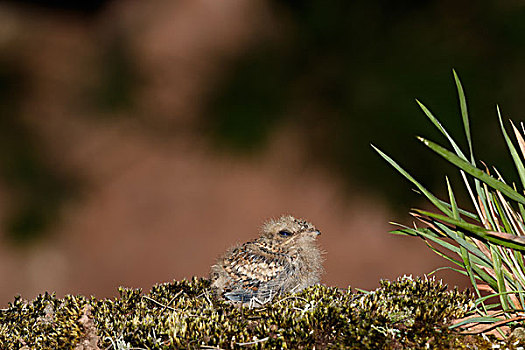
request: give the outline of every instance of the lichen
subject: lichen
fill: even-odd
[[[452,320],[463,316],[472,303],[470,292],[448,291],[446,286],[434,280],[404,277],[393,282],[381,281],[379,288],[371,292],[357,292],[319,285],[308,288],[297,294],[284,296],[259,308],[240,307],[214,298],[210,292],[208,280],[197,278],[156,285],[146,295],[139,289],[119,288],[119,298],[98,300],[81,296],[67,296],[61,299],[46,293],[29,302],[16,297],[8,308],[0,311],[0,349],[98,349],[111,349],[123,344],[129,348],[158,349],[189,349],[205,347],[228,349],[252,348],[267,349],[343,348],[348,349],[426,349],[491,348],[497,340],[479,336],[463,336],[447,328]]]

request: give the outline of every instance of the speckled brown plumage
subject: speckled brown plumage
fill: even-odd
[[[322,272],[322,260],[320,251],[316,244],[316,239],[320,232],[309,222],[289,216],[283,216],[276,220],[269,220],[262,227],[260,237],[231,249],[212,266],[211,277],[211,287],[217,295],[229,301],[252,305],[263,304],[271,300],[277,295],[289,292],[297,292],[309,286],[319,283]]]

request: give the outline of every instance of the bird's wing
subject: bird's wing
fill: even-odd
[[[262,303],[266,300],[271,300],[275,295],[280,294],[282,286],[291,271],[291,265],[288,258],[284,255],[263,253],[261,251],[248,246],[244,246],[234,250],[228,258],[224,268],[230,278],[230,282],[225,289],[223,295],[226,298],[233,301],[246,303],[252,301],[253,298]]]

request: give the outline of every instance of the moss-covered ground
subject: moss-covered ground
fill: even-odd
[[[463,316],[472,303],[469,292],[448,291],[445,285],[432,280],[414,279],[405,277],[393,282],[383,281],[377,290],[367,293],[322,286],[310,287],[300,293],[279,298],[261,308],[238,307],[216,299],[209,292],[209,282],[204,279],[194,279],[156,285],[146,294],[137,289],[119,288],[120,298],[99,300],[82,296],[57,297],[46,293],[29,302],[17,296],[7,309],[0,310],[0,349],[200,349],[323,349],[327,348],[356,349],[491,349],[498,341],[485,336],[464,336],[447,328],[452,320]],[[499,341],[500,348],[519,349],[523,344]]]

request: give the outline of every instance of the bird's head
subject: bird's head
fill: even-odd
[[[289,216],[283,216],[278,219],[272,219],[266,222],[262,227],[262,237],[270,240],[275,244],[282,246],[302,245],[307,244],[305,245],[313,244],[320,232],[314,225],[309,222],[302,219],[296,219],[295,217],[287,215]]]

